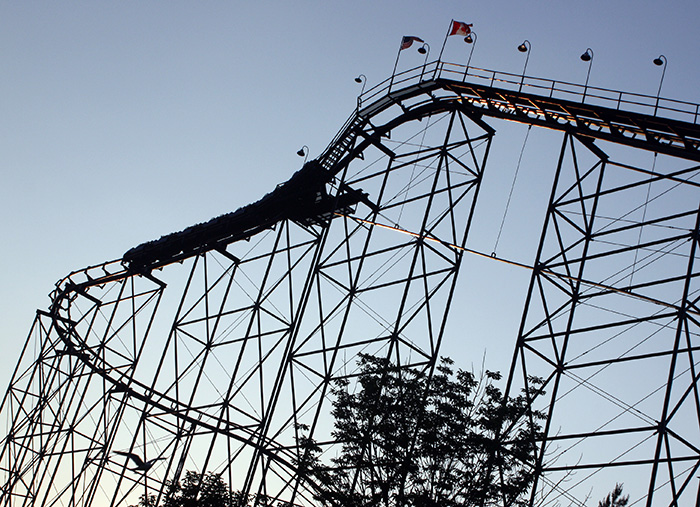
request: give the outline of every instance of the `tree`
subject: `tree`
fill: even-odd
[[[169,482],[167,493],[161,507],[235,507],[247,505],[247,498],[242,498],[241,494],[232,492],[219,474],[211,473],[202,474],[192,471],[187,471],[184,478],[180,481]]]
[[[167,491],[160,507],[246,507],[250,506],[261,507],[290,507],[282,502],[275,502],[264,494],[247,495],[238,491],[232,491],[220,475],[212,472],[203,474],[193,471],[187,471],[183,480],[167,482]],[[157,503],[155,495],[142,495],[136,507],[156,507]]]
[[[187,471],[182,481],[167,482],[167,492],[160,507],[243,507],[248,505],[248,497],[239,493],[231,491],[219,474],[211,473],[202,474],[192,471]],[[157,507],[156,495],[142,495],[137,505],[132,507]]]
[[[500,374],[486,371],[480,378],[463,369],[453,373],[451,360],[443,359],[432,376],[414,368],[401,368],[384,359],[362,354],[360,358],[356,392],[350,392],[350,381],[338,380],[332,389],[333,398],[334,436],[341,444],[340,453],[327,464],[320,460],[320,448],[312,439],[302,437],[301,445],[307,452],[298,463],[299,473],[314,485],[317,499],[325,507],[458,507],[527,506],[526,494],[534,478],[532,464],[543,414],[528,411],[529,403],[524,395],[507,399],[493,383],[501,378]],[[161,507],[290,507],[263,495],[248,495],[232,491],[219,474],[187,471],[182,480],[170,482]],[[626,507],[629,496],[622,496],[622,485],[618,484],[608,496],[598,503],[598,507]],[[142,498],[137,507],[156,507],[156,497]],[[536,390],[531,396],[541,394],[541,380],[532,377],[529,382]]]
[[[598,507],[624,507],[628,504],[629,496],[622,496],[623,488],[622,484],[616,484],[616,485],[612,492],[607,495],[607,497],[598,503]]]
[[[140,495],[139,502],[135,505],[131,505],[128,507],[156,507],[156,496],[151,494],[147,495]]]
[[[348,380],[337,381],[332,389],[335,424],[333,435],[342,447],[330,466],[322,463],[318,446],[308,439],[306,457],[299,465],[319,487],[318,498],[323,505],[348,507],[457,506],[525,505],[524,494],[534,479],[534,472],[530,464],[536,450],[536,439],[540,431],[541,412],[529,413],[525,396],[506,399],[494,383],[501,375],[488,371],[478,379],[472,372],[461,370],[454,373],[449,359],[442,359],[432,376],[416,368],[401,368],[385,359],[364,355],[360,357],[356,392],[350,392]],[[539,385],[537,379],[531,379],[534,385]]]

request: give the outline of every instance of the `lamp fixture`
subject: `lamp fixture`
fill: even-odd
[[[303,145],[301,149],[300,149],[296,152],[298,156],[303,157],[304,157],[304,164],[306,164],[309,152],[309,149],[307,145]]]
[[[531,50],[531,44],[529,40],[525,40],[516,48],[522,53],[526,53],[526,58],[523,69],[522,73],[519,87],[518,91],[521,91],[524,83],[524,80]]]
[[[654,109],[654,116],[657,113],[660,99],[660,95],[667,66],[667,60],[663,54],[652,61],[657,66],[662,66],[663,64],[663,69],[657,93],[656,102]]]
[[[663,55],[661,55],[652,61],[657,66],[665,65],[664,64],[667,58]]]

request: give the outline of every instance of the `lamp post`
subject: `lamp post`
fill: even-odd
[[[584,103],[587,91],[587,90],[594,54],[591,48],[587,48],[585,52],[581,54],[580,59],[585,62],[589,62],[588,70],[584,88],[584,91],[582,101]]]
[[[656,115],[659,103],[660,95],[661,90],[664,78],[667,65],[667,60],[664,55],[660,55],[660,56],[652,61],[657,66],[663,66],[662,76],[661,77],[657,94],[655,107],[654,111],[654,115]]]
[[[464,38],[465,43],[471,45],[470,51],[465,72],[463,77],[463,81],[465,81],[467,76],[475,46],[478,38],[476,33],[472,31],[472,32],[465,37]]]
[[[366,84],[366,77],[364,74],[360,74],[355,78],[355,82],[359,84],[360,82],[362,85],[361,91],[357,98],[357,108],[359,109],[361,106],[361,97],[364,92]]]
[[[309,150],[308,146],[303,144],[302,148],[297,151],[297,155],[301,157],[304,157],[304,166],[306,163],[308,158]]]
[[[407,49],[415,42],[423,43],[425,47],[426,44],[421,38],[414,36],[403,36],[401,42],[397,55],[394,67],[388,88],[388,92],[390,92],[393,85],[394,80],[398,63],[402,50]],[[424,54],[426,48],[422,47],[418,49],[418,53]],[[427,61],[427,55],[426,58]]]
[[[430,47],[428,43],[424,42],[422,46],[417,50],[419,54],[424,54],[425,56],[424,63],[419,81],[423,81],[422,80],[425,70],[425,68],[427,64],[427,60],[429,55],[430,49]]]
[[[527,53],[527,54],[522,74],[521,79],[519,90],[521,92],[522,88],[526,71],[529,60],[530,52],[531,48],[531,44],[528,40],[524,40],[517,48],[519,52]]]

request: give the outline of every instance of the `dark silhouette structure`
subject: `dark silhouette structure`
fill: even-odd
[[[169,484],[179,481],[185,470],[216,473],[232,490],[311,506],[317,487],[297,471],[304,450],[299,428],[305,427],[323,453],[333,453],[329,389],[338,378],[353,383],[357,355],[364,352],[430,374],[435,368],[486,165],[495,132],[491,119],[502,119],[562,132],[554,179],[517,338],[507,391],[532,393],[529,378],[541,377],[545,394],[528,398],[529,407],[547,415],[544,432],[527,464],[537,473],[529,494],[533,505],[559,498],[577,506],[598,480],[603,493],[618,481],[639,505],[688,505],[697,501],[700,460],[700,394],[698,390],[698,265],[700,157],[699,105],[436,62],[395,76],[362,94],[356,109],[325,151],[266,197],[239,210],[128,250],[122,258],[73,272],[57,284],[48,309],[39,310],[0,409],[0,506],[133,505],[142,497],[161,502]],[[658,153],[654,168],[641,167],[641,152]]]

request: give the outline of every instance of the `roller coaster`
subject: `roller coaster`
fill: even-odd
[[[528,497],[531,505],[585,505],[594,485],[624,482],[632,505],[696,505],[700,500],[700,405],[698,352],[700,201],[700,105],[435,61],[391,77],[361,95],[356,108],[325,150],[263,198],[235,211],[132,248],[120,258],[75,271],[57,283],[48,309],[39,309],[0,408],[0,506],[134,506],[142,495],[162,501],[167,484],[190,470],[220,473],[230,488],[300,505],[313,505],[316,486],[296,470],[303,452],[301,427],[331,456],[334,448],[329,391],[336,379],[354,379],[358,353],[385,356],[400,365],[432,371],[444,341],[460,339],[445,332],[464,255],[477,254],[468,240],[496,129],[493,122],[505,121],[555,131],[561,138],[536,257],[519,265],[531,272],[507,383],[507,391],[531,393],[530,378],[544,379],[544,394],[528,398],[531,408],[547,414],[544,434],[530,463],[537,476]],[[638,153],[654,153],[654,167],[641,167]]]

